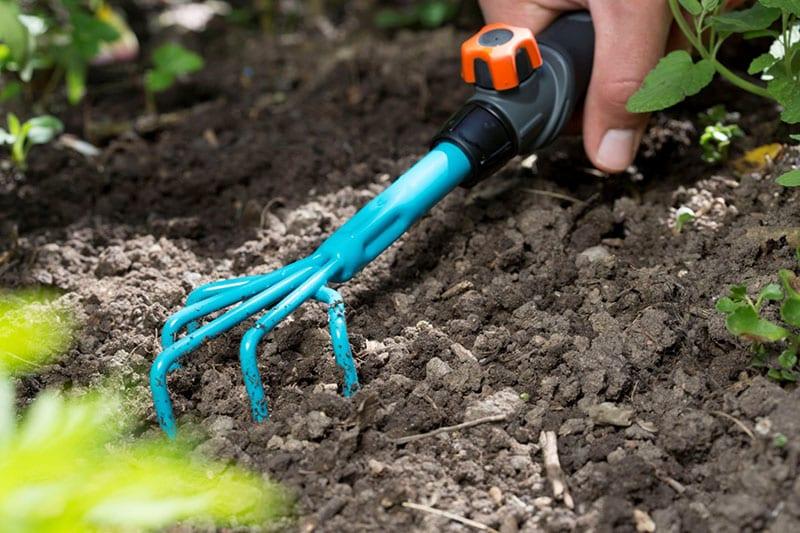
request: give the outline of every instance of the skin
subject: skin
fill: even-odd
[[[632,164],[647,123],[648,115],[629,113],[625,108],[626,101],[640,86],[645,77],[665,53],[686,46],[673,22],[666,0],[480,0],[487,23],[502,22],[531,28],[535,34],[544,29],[563,12],[586,9],[590,11],[594,22],[596,37],[593,73],[584,106],[582,125],[585,150],[589,158],[597,168],[610,173],[622,172]]]

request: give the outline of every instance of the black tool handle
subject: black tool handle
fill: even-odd
[[[565,15],[556,20],[553,24],[538,35],[537,40],[540,45],[549,47],[568,60],[572,65],[575,101],[580,103],[584,99],[591,76],[594,52],[595,34],[591,16],[587,11],[580,11]]]
[[[516,155],[527,154],[552,142],[561,132],[565,124],[585,95],[591,75],[595,35],[591,18],[586,10],[563,15],[538,36],[534,45],[529,30],[501,24],[487,25],[462,46],[462,75],[467,81],[475,84],[475,93],[463,107],[450,118],[434,139],[433,145],[447,140],[461,147],[473,164],[473,174],[464,185],[469,186],[492,174]]]

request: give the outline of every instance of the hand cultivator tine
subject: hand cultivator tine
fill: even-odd
[[[156,358],[150,370],[150,382],[159,424],[169,436],[174,437],[176,433],[174,416],[167,386],[167,372],[182,356],[195,349],[206,340],[214,337],[228,330],[289,294],[295,294],[298,287],[307,286],[309,280],[318,276],[321,271],[314,275],[311,267],[293,273],[238,305],[206,324],[169,345]],[[194,305],[209,304],[210,313],[218,309],[212,298]],[[203,315],[193,313],[189,320]],[[223,293],[214,298],[221,298],[227,296]]]
[[[350,397],[358,390],[359,386],[358,376],[349,341],[346,325],[344,302],[339,292],[324,285],[316,292],[315,299],[328,305],[329,327],[333,350],[336,363],[342,370],[344,374],[343,393],[344,397]]]
[[[315,263],[315,257],[300,260],[267,274],[255,275],[226,280],[220,280],[203,285],[192,290],[187,297],[185,304],[187,308],[199,302],[224,293],[239,296],[239,301],[253,295],[302,268],[310,266]],[[162,330],[162,347],[166,347],[173,342],[176,335],[186,322],[176,325],[175,320],[185,309],[170,317]],[[191,332],[197,329],[198,323],[193,319],[187,324],[187,331]],[[223,307],[236,303],[237,300],[231,298],[230,303],[222,306]],[[249,286],[254,282],[258,282],[258,285]],[[240,288],[240,291],[230,292]]]
[[[327,263],[286,296],[273,308],[257,321],[255,325],[244,334],[240,346],[240,363],[247,392],[250,399],[252,417],[257,423],[269,419],[267,402],[260,374],[258,369],[256,349],[259,341],[277,325],[303,303],[314,296],[317,292],[328,280],[337,266],[335,258]]]

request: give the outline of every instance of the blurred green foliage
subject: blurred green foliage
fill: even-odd
[[[198,71],[203,68],[204,64],[202,57],[176,43],[168,43],[161,46],[154,51],[152,57],[153,67],[145,73],[145,87],[148,92],[154,93],[163,91],[171,87],[179,76]]]
[[[460,6],[460,2],[456,0],[423,0],[413,2],[408,6],[397,8],[385,8],[380,10],[375,14],[374,21],[377,27],[383,29],[394,29],[414,27],[434,28],[439,27],[453,19],[458,13]]]
[[[704,128],[699,140],[700,145],[703,151],[703,160],[709,163],[715,163],[727,160],[731,143],[736,138],[744,137],[744,132],[734,121],[738,119],[738,114],[728,113],[723,105],[717,105],[700,114],[699,119],[700,125]]]
[[[89,63],[99,52],[102,45],[116,40],[121,36],[110,20],[104,20],[104,14],[109,12],[102,1],[62,0],[53,2],[35,1],[26,3],[26,11],[22,10],[17,0],[0,0],[0,73],[13,74],[17,76],[6,80],[10,89],[4,88],[0,95],[7,98],[19,93],[20,82],[29,84],[36,71],[49,71],[48,91],[64,80],[68,99],[73,104],[81,100],[86,92],[86,77]]]
[[[72,340],[76,322],[71,311],[58,301],[59,294],[55,290],[45,289],[26,289],[13,291],[0,291],[0,374],[29,373],[67,351]]]
[[[140,531],[161,528],[183,520],[213,529],[218,526],[262,525],[286,515],[292,506],[281,488],[255,474],[224,464],[207,461],[192,452],[188,444],[148,438],[127,442],[120,437],[126,426],[118,401],[106,394],[88,394],[81,398],[65,398],[53,392],[45,392],[34,401],[21,421],[16,423],[13,388],[8,379],[0,377],[0,523],[3,531],[26,533],[117,531]]]

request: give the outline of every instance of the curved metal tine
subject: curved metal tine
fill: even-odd
[[[340,292],[324,285],[317,292],[313,298],[328,305],[329,327],[334,355],[336,363],[342,370],[344,375],[343,388],[343,396],[348,397],[352,396],[360,387],[357,371],[351,348],[347,331],[344,302]]]
[[[261,422],[269,418],[269,412],[262,382],[257,363],[256,350],[259,341],[279,323],[303,303],[312,297],[327,281],[337,267],[337,261],[333,259],[327,263],[282,300],[264,316],[257,320],[256,324],[244,334],[240,346],[240,362],[244,381],[251,405],[251,413],[254,421]]]
[[[177,334],[184,325],[192,323],[202,317],[257,294],[275,283],[304,269],[310,270],[308,263],[302,260],[267,274],[254,276],[254,280],[241,284],[241,278],[234,280],[223,280],[215,283],[217,287],[225,287],[227,282],[231,282],[228,290],[217,289],[207,297],[187,306],[170,316],[165,323],[161,332],[161,343],[163,348],[167,348],[175,342]],[[197,329],[192,328],[190,332]]]
[[[215,281],[200,286],[191,291],[186,300],[185,306],[189,306],[222,293],[248,285],[249,283],[263,279],[267,276],[273,276],[279,279],[292,273],[302,267],[320,263],[317,257],[306,257],[269,273]],[[196,320],[191,320],[186,327],[189,333],[196,330],[199,326]],[[258,289],[252,292],[248,291],[242,291],[249,293],[242,297],[241,299],[251,296],[267,287],[259,285]],[[180,329],[178,327],[172,334],[172,340]],[[169,319],[165,326],[169,325]],[[162,340],[164,335],[162,328]]]
[[[215,337],[237,325],[252,315],[271,305],[304,284],[312,272],[312,268],[306,268],[287,277],[199,328],[198,330],[179,339],[161,352],[156,358],[150,370],[150,384],[155,408],[160,426],[170,437],[174,437],[176,433],[175,419],[167,386],[167,373],[174,363],[187,353],[195,349],[206,340]]]

